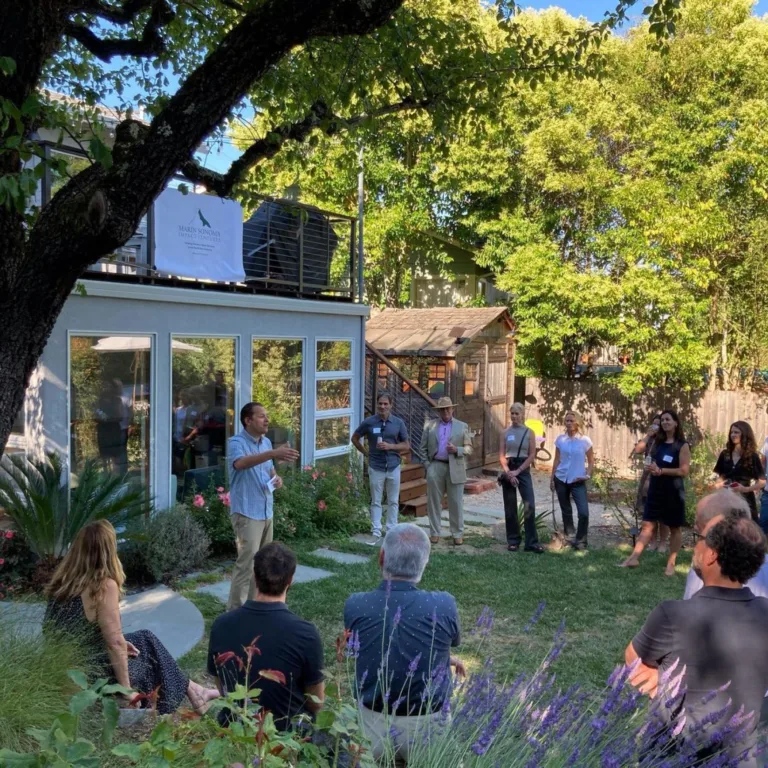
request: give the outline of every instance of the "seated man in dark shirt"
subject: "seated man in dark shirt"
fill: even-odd
[[[728,513],[713,519],[702,531],[694,549],[693,566],[705,585],[691,599],[665,601],[656,607],[625,651],[626,664],[641,661],[631,680],[643,692],[655,697],[659,684],[659,673],[669,669],[679,660],[674,676],[685,671],[681,682],[686,692],[677,706],[660,708],[660,712],[672,719],[685,710],[683,737],[692,739],[701,759],[724,749],[733,759],[750,749],[750,757],[738,765],[750,767],[758,765],[753,750],[763,697],[768,685],[768,599],[757,597],[743,585],[757,573],[765,557],[765,539],[759,527],[749,519]],[[728,721],[741,709],[748,716],[739,735],[718,743],[716,735],[739,730],[727,727]]]
[[[357,654],[356,675],[362,719],[367,736],[371,739],[374,759],[384,755],[386,740],[393,738],[398,759],[407,760],[409,745],[430,719],[438,716],[451,692],[451,666],[463,677],[465,671],[461,661],[450,656],[450,648],[460,643],[460,630],[455,598],[447,592],[427,592],[417,588],[430,555],[430,543],[424,529],[412,524],[398,524],[388,530],[378,557],[384,581],[372,592],[353,594],[347,599],[344,610],[344,627],[351,632],[349,647]]]
[[[222,694],[233,691],[237,684],[245,684],[246,648],[254,644],[260,652],[252,654],[249,687],[261,689],[259,704],[273,714],[276,726],[282,730],[288,729],[294,717],[302,713],[315,713],[322,705],[308,697],[313,696],[322,702],[324,695],[322,643],[317,628],[311,623],[301,619],[288,609],[285,603],[287,592],[293,580],[297,564],[295,554],[278,541],[263,546],[254,557],[254,573],[257,590],[255,600],[249,600],[241,607],[221,615],[215,620],[210,633],[208,656],[208,672],[216,677]],[[259,670],[277,670],[285,676],[285,684],[265,679],[259,679]],[[218,656],[232,651],[243,661],[243,669],[232,656],[224,664]]]

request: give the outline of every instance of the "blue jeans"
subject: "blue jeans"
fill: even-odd
[[[576,540],[581,541],[587,538],[589,512],[586,483],[582,481],[577,483],[566,483],[555,477],[555,489],[561,510],[565,536],[572,536],[576,533]],[[571,497],[575,503],[578,517],[578,529],[574,531],[573,513],[571,503]]]
[[[759,520],[760,526],[765,534],[768,535],[768,491],[763,491],[761,499],[761,504]]]
[[[525,546],[530,548],[539,544],[535,521],[535,498],[531,473],[527,469],[518,476],[518,487],[513,486],[510,482],[502,482],[502,488],[505,512],[505,524],[507,541],[508,545],[520,546],[521,537],[518,514],[518,490],[524,507]]]

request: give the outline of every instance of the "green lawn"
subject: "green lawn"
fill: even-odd
[[[541,555],[499,553],[485,549],[475,556],[451,551],[432,554],[421,587],[432,590],[447,590],[457,598],[466,645],[458,651],[471,668],[481,662],[490,651],[499,676],[534,670],[545,656],[561,620],[565,618],[567,644],[555,667],[561,686],[577,682],[599,687],[622,659],[624,649],[653,607],[662,600],[682,597],[691,552],[680,553],[677,577],[669,579],[663,576],[665,557],[647,552],[638,570],[618,569],[617,564],[628,552],[628,547],[593,550],[586,553],[563,552]],[[292,587],[288,599],[289,608],[317,625],[325,644],[327,662],[333,662],[335,638],[341,629],[344,599],[352,592],[372,589],[381,578],[372,549],[345,542],[332,543],[333,548],[371,555],[370,565],[344,566],[309,554],[319,542],[293,544],[303,564],[335,571],[336,577]],[[486,605],[496,613],[491,639],[479,655],[471,649],[477,644],[468,641],[478,615]],[[185,591],[203,612],[207,625],[225,608],[217,599]],[[204,668],[206,639],[181,661],[187,672],[199,676]],[[522,630],[542,599],[547,606],[539,622],[526,634]]]

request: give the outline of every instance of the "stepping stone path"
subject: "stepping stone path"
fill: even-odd
[[[360,564],[366,564],[370,562],[370,558],[354,554],[336,551],[325,548],[319,548],[310,554],[332,560],[338,563],[347,565]]]
[[[192,649],[203,638],[204,622],[201,613],[192,602],[163,585],[125,597],[120,603],[123,631],[127,633],[140,629],[148,629],[158,637],[174,658],[179,658]],[[0,602],[0,618],[4,620],[10,617],[18,631],[26,636],[35,637],[41,633],[45,603],[22,603]]]
[[[294,578],[294,584],[312,582],[336,575],[334,573],[326,570],[302,565],[298,565],[296,571]],[[227,579],[219,582],[198,587],[196,591],[200,593],[209,594],[226,604],[228,600],[231,583],[231,580]]]

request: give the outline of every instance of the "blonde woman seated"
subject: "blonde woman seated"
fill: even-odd
[[[74,541],[71,548],[56,570],[46,590],[49,599],[44,622],[44,627],[58,629],[81,637],[98,674],[135,692],[124,697],[128,703],[136,693],[150,694],[159,687],[157,709],[160,714],[169,714],[178,709],[186,694],[195,710],[201,713],[208,708],[210,700],[219,696],[218,690],[207,689],[188,679],[167,650],[152,632],[143,629],[123,636],[119,608],[119,602],[125,577],[118,555],[115,529],[107,520],[99,520],[84,527]]]

